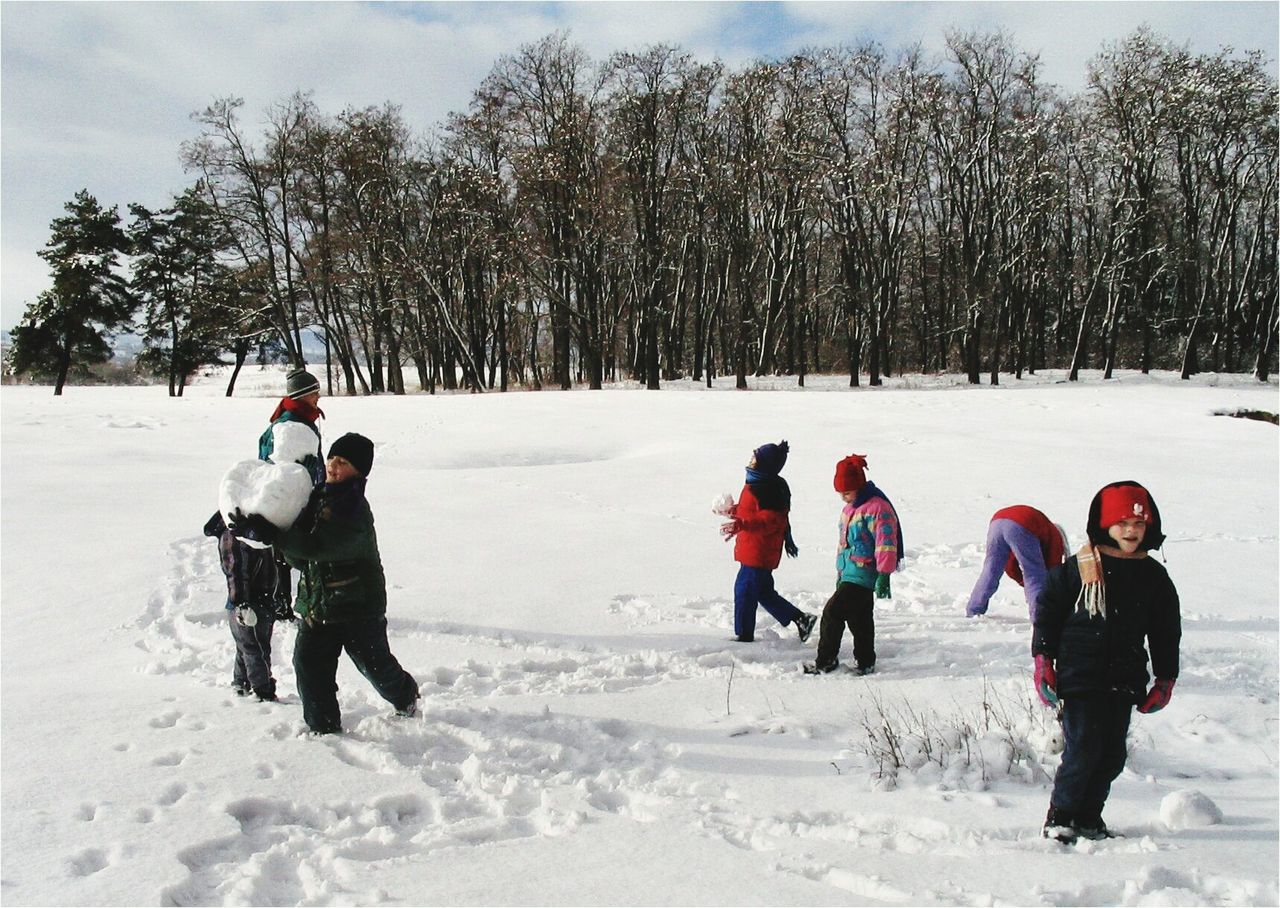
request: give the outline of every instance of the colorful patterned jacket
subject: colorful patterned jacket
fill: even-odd
[[[840,582],[855,583],[866,588],[875,588],[877,573],[889,574],[895,570],[902,555],[902,535],[897,515],[891,503],[873,483],[868,481],[852,502],[845,505],[840,518],[840,537],[836,562]]]

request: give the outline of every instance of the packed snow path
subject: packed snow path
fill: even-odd
[[[290,664],[294,629],[278,625],[273,660],[283,699],[273,705],[234,697],[229,686],[231,648],[214,545],[197,530],[212,508],[218,469],[244,455],[232,429],[254,425],[264,400],[166,402],[133,390],[108,391],[49,415],[47,398],[4,390],[4,899],[6,903],[277,904],[495,903],[892,904],[1271,904],[1277,901],[1276,451],[1274,427],[1210,417],[1213,405],[1264,405],[1276,389],[1186,387],[1139,381],[1132,387],[1029,388],[1000,393],[1007,409],[1030,414],[1007,429],[1034,457],[989,463],[971,431],[991,393],[514,395],[507,399],[327,400],[326,437],[360,429],[381,443],[370,489],[389,580],[391,648],[422,684],[422,714],[399,720],[345,660],[339,672],[345,734],[307,737]],[[1087,499],[1102,481],[1133,476],[1153,487],[1169,528],[1168,565],[1183,598],[1182,674],[1170,708],[1135,720],[1128,768],[1113,790],[1107,819],[1125,838],[1065,848],[1038,837],[1059,745],[1052,716],[1032,701],[1025,603],[1006,580],[985,619],[963,618],[990,511],[1026,499],[1062,520],[1078,544]],[[782,592],[815,615],[827,597],[837,506],[828,473],[838,455],[861,451],[905,518],[909,559],[876,614],[879,674],[803,677],[798,665],[814,651],[761,612],[756,644],[731,642],[733,565],[707,506],[717,492],[737,489],[751,445],[789,437],[799,557],[776,572]],[[1123,472],[1076,462],[1115,449],[1110,432],[1147,421],[1182,432]],[[1161,811],[1169,796],[1199,790],[1222,810],[1222,823],[1201,826],[1193,810]],[[192,435],[234,439],[184,460],[156,455]],[[147,482],[124,476],[83,482],[102,463],[144,461]],[[60,536],[45,514],[70,515],[82,530]],[[835,429],[852,405],[863,430]],[[65,617],[65,634],[48,634],[47,614]],[[1059,431],[1079,440],[1072,452],[1056,446]],[[1119,411],[1097,410],[1101,390]],[[1204,443],[1215,429],[1231,444]]]

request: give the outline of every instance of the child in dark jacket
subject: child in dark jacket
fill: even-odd
[[[1126,737],[1134,705],[1142,714],[1158,711],[1169,703],[1179,668],[1180,614],[1178,594],[1164,567],[1147,555],[1164,542],[1159,512],[1147,489],[1134,481],[1107,484],[1092,500],[1087,527],[1089,543],[1052,572],[1037,604],[1032,645],[1037,693],[1047,706],[1061,699],[1064,746],[1062,761],[1056,775],[1043,835],[1064,842],[1111,837],[1101,815],[1113,780],[1122,772],[1126,761]],[[1148,645],[1154,684],[1148,689]]]
[[[275,557],[270,549],[252,547],[241,542],[226,526],[220,513],[216,512],[203,527],[204,535],[217,538],[222,570],[226,577],[228,592],[226,603],[229,624],[236,651],[233,668],[233,688],[238,696],[247,696],[251,691],[262,701],[276,701],[276,683],[271,670],[271,645],[274,623],[276,619],[275,606],[277,573]]]
[[[339,657],[343,651],[399,716],[409,717],[417,714],[418,684],[390,651],[387,635],[385,579],[378,548],[373,515],[364,493],[375,453],[371,440],[349,432],[332,443],[326,465],[326,484],[314,490],[310,504],[290,529],[280,532],[260,515],[233,515],[232,532],[272,544],[301,572],[295,605],[302,619],[294,650],[294,667],[306,725],[317,735],[342,732],[336,680]]]
[[[786,462],[790,445],[784,440],[777,444],[766,444],[755,450],[747,465],[746,480],[738,501],[716,509],[716,513],[732,518],[720,527],[723,537],[735,540],[734,557],[740,566],[734,588],[735,604],[734,618],[736,639],[740,642],[753,642],[757,606],[762,606],[785,627],[794,623],[802,643],[807,640],[816,621],[814,616],[806,614],[776,592],[771,571],[778,567],[784,546],[790,558],[799,554],[790,533],[789,515],[791,495],[788,484],[779,474]]]
[[[874,637],[873,598],[888,599],[891,595],[889,575],[896,570],[903,554],[902,532],[896,511],[882,491],[865,476],[866,456],[853,454],[837,462],[833,486],[845,503],[840,517],[840,536],[837,554],[837,589],[823,608],[816,661],[802,666],[807,674],[829,673],[839,667],[838,656],[844,629],[847,624],[853,638],[853,652],[857,674],[864,675],[874,672],[876,660]]]

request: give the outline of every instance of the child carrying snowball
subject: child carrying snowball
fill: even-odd
[[[740,565],[734,589],[735,603],[734,619],[736,639],[740,642],[753,642],[757,606],[762,606],[785,627],[794,623],[802,643],[808,639],[817,618],[804,613],[776,592],[772,572],[779,565],[784,545],[789,557],[796,557],[798,550],[791,538],[789,516],[791,493],[787,483],[779,474],[785,464],[789,451],[789,444],[784,440],[777,444],[766,444],[754,450],[746,468],[746,482],[736,503],[726,494],[713,506],[713,512],[731,518],[720,527],[724,539],[735,539],[734,558]]]
[[[844,629],[847,624],[853,638],[853,652],[857,674],[865,675],[874,671],[876,660],[874,641],[873,597],[887,599],[891,594],[889,575],[896,570],[903,553],[903,537],[896,512],[886,496],[865,475],[867,463],[864,455],[852,454],[837,463],[833,483],[835,490],[845,503],[840,518],[840,536],[837,554],[837,589],[823,608],[816,660],[803,666],[806,674],[830,673],[839,666],[838,656]]]
[[[276,701],[276,683],[271,670],[271,647],[274,622],[279,617],[292,617],[292,612],[286,604],[288,615],[278,614],[275,605],[277,574],[275,557],[269,549],[252,547],[241,542],[227,528],[220,513],[216,511],[204,527],[204,534],[217,539],[222,569],[226,577],[228,592],[226,603],[229,624],[236,651],[233,666],[233,689],[239,697],[254,692],[260,701]]]
[[[270,543],[301,571],[296,605],[303,620],[295,643],[293,662],[306,725],[317,735],[342,732],[336,673],[342,651],[402,717],[417,714],[418,684],[390,652],[387,634],[385,578],[378,548],[373,515],[364,493],[374,457],[374,443],[364,436],[349,432],[332,443],[326,465],[326,484],[313,490],[311,502],[292,526],[282,530],[259,514],[234,514],[230,526],[235,535]]]
[[[258,451],[259,459],[276,463],[298,463],[307,470],[316,486],[324,484],[325,474],[321,434],[317,422],[325,415],[318,405],[321,396],[318,378],[306,369],[298,368],[289,372],[286,377],[286,393],[277,404],[266,430],[259,436]],[[276,562],[277,586],[274,599],[278,608],[288,607],[292,601],[292,572],[284,558],[277,553]]]
[[[1063,842],[1112,837],[1101,816],[1112,783],[1126,763],[1126,737],[1135,704],[1141,713],[1157,712],[1169,703],[1179,667],[1180,613],[1177,591],[1163,566],[1147,555],[1164,542],[1159,511],[1147,490],[1133,480],[1108,484],[1093,497],[1087,523],[1088,542],[1078,553],[1050,572],[1046,587],[1037,602],[1032,645],[1037,693],[1046,706],[1061,700],[1064,747],[1042,835]],[[1148,689],[1148,644],[1154,684]]]

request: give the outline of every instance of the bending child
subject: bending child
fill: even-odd
[[[982,570],[969,599],[965,614],[971,617],[986,613],[991,598],[997,589],[1002,571],[1024,588],[1030,617],[1034,622],[1036,602],[1046,582],[1048,570],[1062,564],[1067,545],[1065,532],[1042,512],[1025,504],[1002,508],[992,516],[986,539],[986,549]]]

